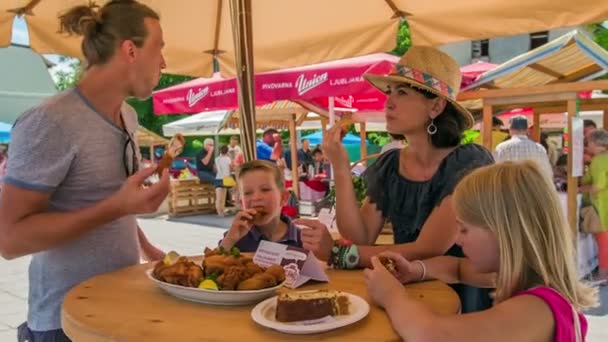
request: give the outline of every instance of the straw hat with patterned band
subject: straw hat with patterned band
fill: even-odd
[[[388,75],[379,75],[367,74],[363,77],[381,91],[387,92],[390,84],[407,84],[427,91],[447,100],[465,120],[467,124],[467,129],[472,127],[474,123],[473,115],[457,102],[456,99],[460,89],[461,77],[459,66],[455,60],[448,55],[435,48],[420,46],[412,46],[403,56]]]

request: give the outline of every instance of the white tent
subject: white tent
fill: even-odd
[[[212,111],[210,112],[204,112],[192,115],[186,118],[163,125],[163,135],[169,137],[179,133],[185,136],[228,135],[238,135],[240,132],[238,128],[224,128],[227,121],[232,115],[232,111]],[[303,121],[301,125],[296,127],[297,130],[318,130],[322,128],[321,121],[321,117],[315,113],[311,112],[307,114],[307,120]],[[256,133],[262,133],[263,129],[258,129]]]
[[[231,113],[231,111],[215,111],[211,112],[205,112],[193,115],[183,119],[175,121],[171,123],[163,125],[163,135],[170,137],[178,133],[179,133],[185,136],[200,135],[228,135],[237,134],[240,132],[235,129],[227,129],[220,132],[221,128]]]
[[[47,69],[47,65],[41,56],[29,48],[16,45],[12,45],[6,48],[0,48],[0,122],[5,122],[13,125],[16,118],[24,111],[41,103],[44,99],[53,95],[57,92],[53,81]]]

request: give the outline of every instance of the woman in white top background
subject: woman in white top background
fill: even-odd
[[[231,166],[232,162],[228,154],[229,146],[222,146],[220,150],[220,155],[215,159],[216,175],[216,209],[218,216],[224,217],[225,213],[225,205],[227,192],[227,188],[225,187],[223,182],[224,178],[231,176]]]

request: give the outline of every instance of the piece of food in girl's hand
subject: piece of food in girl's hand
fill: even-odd
[[[381,256],[380,255],[379,260],[382,264],[390,273],[395,274],[396,274],[397,270],[396,271],[395,261],[392,259],[388,257]]]

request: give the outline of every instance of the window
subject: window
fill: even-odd
[[[472,55],[471,56],[473,61],[483,60],[487,61],[489,57],[489,40],[485,39],[484,40],[480,40],[472,41],[472,52],[471,50]]]
[[[530,50],[534,49],[543,45],[547,43],[548,41],[548,31],[544,31],[540,32],[530,33]]]

